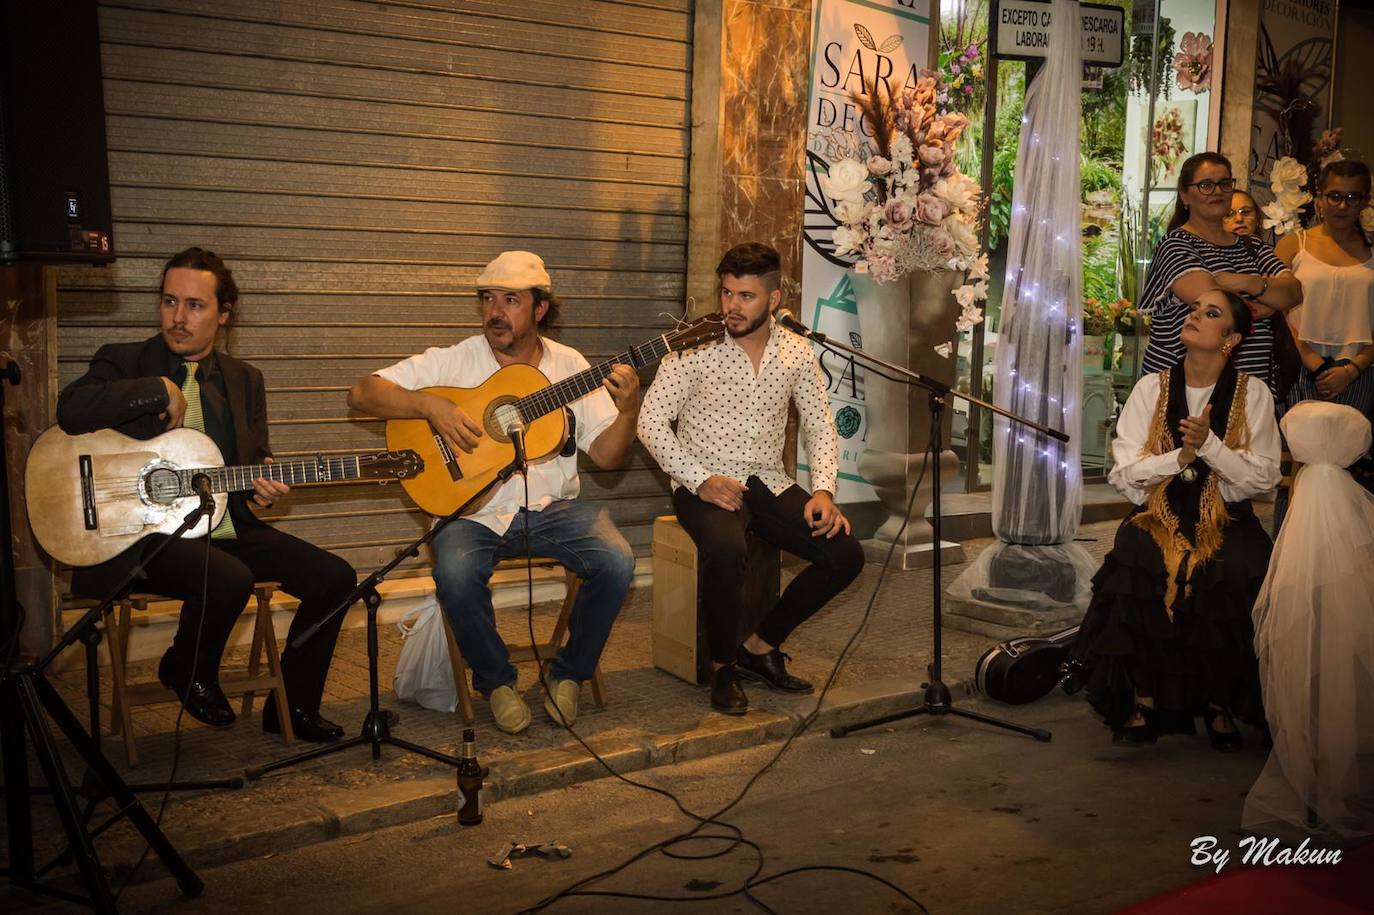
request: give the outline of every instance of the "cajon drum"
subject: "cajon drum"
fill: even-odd
[[[672,514],[655,519],[652,545],[653,579],[652,655],[655,666],[694,684],[710,683],[710,657],[699,599],[697,551],[692,539]],[[751,533],[747,535],[748,552],[745,595],[737,639],[741,641],[756,629],[759,623],[775,604],[780,592],[780,557],[779,550]]]

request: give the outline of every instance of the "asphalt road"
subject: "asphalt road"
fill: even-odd
[[[1234,844],[1243,796],[1265,759],[1252,731],[1246,752],[1225,757],[1210,750],[1204,737],[1176,737],[1144,749],[1116,749],[1082,702],[1055,695],[1032,707],[981,709],[1054,729],[1049,745],[952,718],[906,722],[836,740],[824,735],[803,736],[728,816],[764,852],[763,874],[811,864],[865,869],[898,885],[933,913],[1109,912],[1209,874],[1190,863],[1190,841],[1206,834]],[[132,886],[121,901],[121,912],[348,912],[514,913],[693,825],[668,800],[608,778],[491,805],[481,827],[461,829],[452,815],[200,871],[207,889],[198,901],[181,901],[171,880],[155,880]],[[652,854],[595,888],[697,899],[691,905],[585,896],[559,900],[548,912],[755,911],[744,897],[705,898],[740,886],[759,864],[755,852],[740,846],[723,857],[689,862]],[[756,888],[755,895],[778,913],[920,912],[894,890],[859,875],[830,871],[795,874]],[[715,811],[777,750],[772,745],[635,774],[636,779],[674,792],[695,812]],[[485,860],[508,841],[559,841],[573,850],[568,860],[520,859],[508,870],[493,869]],[[723,849],[718,841],[680,847],[691,855]]]

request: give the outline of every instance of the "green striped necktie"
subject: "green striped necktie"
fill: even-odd
[[[182,385],[182,389],[187,405],[183,423],[185,427],[204,433],[205,431],[200,389],[197,375],[199,362],[186,362],[186,378]],[[232,539],[236,537],[236,531],[227,505],[221,521],[211,533],[211,539]]]

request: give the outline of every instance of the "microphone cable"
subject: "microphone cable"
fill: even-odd
[[[182,745],[183,721],[185,714],[185,701],[195,680],[200,658],[200,649],[205,616],[208,611],[208,578],[211,550],[211,536],[214,526],[214,517],[212,512],[206,516],[207,530],[205,536],[205,544],[200,605],[201,610],[197,623],[192,664],[186,687],[187,692],[179,697],[180,705],[174,726],[174,752],[167,783],[154,822],[160,830],[179,767]],[[113,901],[117,903],[124,891],[132,884],[151,853],[151,843],[145,841],[145,847],[139,859],[113,895]],[[93,735],[93,739],[99,744],[100,735]],[[226,513],[231,509],[226,501]]]
[[[750,890],[797,873],[824,872],[847,873],[873,880],[889,888],[928,915],[925,905],[895,883],[865,869],[836,865],[804,865],[762,877],[766,857],[761,846],[746,837],[740,826],[719,819],[742,802],[754,785],[779,762],[795,740],[815,722],[825,699],[861,634],[868,626],[895,549],[910,521],[914,505],[930,461],[925,461],[910,496],[903,524],[891,543],[857,626],[848,638],[816,698],[815,706],[795,727],[772,758],[758,769],[730,801],[714,813],[703,816],[688,809],[672,791],[636,781],[615,770],[569,725],[551,695],[533,626],[533,557],[529,554],[528,477],[525,481],[525,514],[524,543],[527,561],[528,603],[527,618],[532,651],[538,666],[541,687],[565,728],[591,757],[615,778],[632,786],[670,799],[683,814],[698,824],[691,829],[645,847],[617,865],[574,882],[522,911],[519,915],[533,915],[570,896],[592,896],[666,902],[704,902],[742,896],[764,912],[777,914]],[[700,861],[723,857],[743,845],[754,850],[755,868],[740,887],[727,891],[689,896],[663,895],[588,889],[591,885],[603,881],[658,851],[672,859]],[[709,853],[689,854],[675,848],[688,842],[728,841],[726,847]],[[932,428],[926,452],[928,458],[934,451],[939,430]],[[723,828],[728,833],[700,833],[708,824]],[[910,386],[909,379],[894,379]]]

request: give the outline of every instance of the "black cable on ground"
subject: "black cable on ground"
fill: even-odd
[[[752,889],[796,873],[818,871],[849,873],[879,882],[928,915],[925,905],[892,882],[867,870],[835,865],[807,865],[760,877],[766,860],[761,846],[746,838],[741,827],[718,819],[738,805],[761,777],[773,768],[797,738],[813,724],[839,672],[860,635],[866,629],[897,544],[907,527],[931,456],[940,459],[934,452],[939,429],[932,428],[925,461],[908,502],[905,519],[887,552],[860,621],[842,649],[820,691],[813,709],[799,722],[773,757],[751,776],[735,797],[714,813],[704,817],[687,809],[673,792],[630,779],[615,770],[566,722],[553,699],[544,672],[533,627],[533,557],[529,555],[528,479],[525,483],[525,550],[527,558],[529,633],[543,691],[568,732],[612,776],[630,785],[669,798],[682,813],[698,823],[691,830],[650,845],[619,864],[575,882],[519,913],[532,915],[570,896],[594,896],[664,902],[699,902],[725,899],[740,895],[764,912],[773,913],[772,909],[751,893]],[[657,851],[678,860],[708,860],[729,854],[742,845],[752,848],[757,858],[754,870],[739,888],[718,893],[675,896],[584,889],[622,871]],[[676,845],[707,841],[728,841],[727,847],[707,854],[688,854],[673,849]],[[726,834],[700,834],[709,823],[730,831]]]

